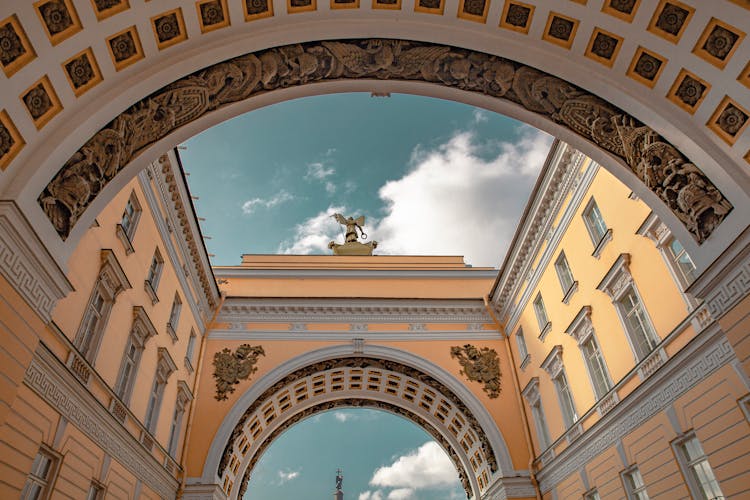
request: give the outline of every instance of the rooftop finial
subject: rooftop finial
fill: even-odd
[[[373,250],[377,247],[377,241],[372,241],[364,244],[357,240],[361,237],[364,241],[368,236],[362,228],[365,221],[365,217],[361,216],[355,219],[354,217],[345,217],[338,213],[331,215],[337,222],[346,227],[345,236],[345,243],[341,244],[331,241],[328,246],[333,251],[335,255],[372,255]]]

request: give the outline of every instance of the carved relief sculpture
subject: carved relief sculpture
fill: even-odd
[[[248,344],[242,344],[233,353],[229,348],[225,348],[221,351],[214,354],[214,376],[216,384],[216,390],[215,399],[219,401],[225,400],[228,398],[227,394],[233,393],[235,389],[234,385],[238,384],[241,380],[247,380],[251,375],[257,371],[256,365],[260,356],[266,356],[262,346],[252,346]]]
[[[699,243],[704,242],[734,207],[699,168],[655,131],[608,102],[559,78],[522,64],[489,54],[438,44],[388,39],[313,42],[283,46],[236,57],[185,76],[131,106],[88,140],[63,166],[38,197],[38,202],[61,237],[65,239],[83,212],[116,174],[148,147],[184,125],[214,110],[265,92],[315,82],[351,79],[385,79],[430,82],[508,100],[571,130],[619,159],[668,206]]]
[[[365,221],[365,217],[361,216],[355,219],[354,217],[346,217],[337,213],[332,215],[335,220],[346,228],[345,235],[345,244],[339,244],[333,241],[329,243],[328,248],[333,250],[335,255],[372,255],[373,250],[377,247],[377,241],[372,241],[365,244],[358,241],[360,237],[364,240],[368,237],[362,228]]]
[[[466,344],[462,347],[455,346],[451,348],[451,357],[458,360],[463,368],[460,373],[465,376],[471,381],[483,383],[483,391],[492,399],[497,398],[501,391],[501,376],[497,352],[493,349],[486,347],[480,349],[470,344]]]

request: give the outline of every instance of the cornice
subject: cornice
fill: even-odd
[[[37,235],[16,204],[11,201],[0,201],[0,273],[25,300],[34,311],[46,322],[51,321],[51,312],[57,302],[73,291],[73,287]]]
[[[201,289],[210,308],[215,308],[219,301],[219,294],[206,252],[202,242],[202,237],[190,199],[190,194],[182,176],[179,160],[174,153],[170,152],[159,157],[158,161],[150,165],[148,169],[158,186],[165,207],[168,207],[170,221],[176,221],[175,228],[179,227],[182,231],[182,238],[175,238],[180,242],[181,250],[187,261],[192,262],[194,273],[188,273],[196,277],[199,285],[195,289]],[[173,165],[173,161],[178,162],[177,168]]]
[[[217,329],[209,331],[208,340],[234,340],[238,341],[251,340],[278,340],[307,342],[312,340],[319,341],[351,341],[357,339],[368,341],[408,341],[412,342],[442,340],[502,340],[502,335],[497,331],[488,330],[482,331],[467,331],[463,330],[449,331],[410,331],[404,332],[382,331],[375,331],[369,330],[365,332],[355,331],[329,332],[302,331],[298,332],[267,330],[269,331]]]
[[[497,270],[464,269],[448,270],[421,270],[347,269],[255,269],[233,268],[214,268],[213,272],[217,279],[228,278],[243,279],[308,279],[312,278],[325,279],[392,279],[407,278],[412,279],[416,278],[427,279],[458,279],[462,280],[473,279],[491,279],[497,277]]]
[[[175,498],[180,483],[148,452],[120,424],[44,345],[40,344],[25,374],[24,383],[95,443],[163,498]]]
[[[562,223],[556,228],[551,227],[555,216],[563,207],[563,203],[568,192],[575,187],[578,172],[584,158],[582,154],[567,144],[560,142],[556,142],[548,157],[547,165],[537,185],[511,245],[511,250],[506,258],[492,292],[492,300],[503,317],[512,305],[511,298],[516,296],[531,271],[531,266],[545,239],[550,239],[550,232],[561,227]]]
[[[426,322],[467,323],[493,323],[481,300],[449,300],[366,299],[251,299],[228,298],[217,316],[216,322],[256,321],[309,323],[320,322],[344,322],[351,323],[396,322],[415,323]]]

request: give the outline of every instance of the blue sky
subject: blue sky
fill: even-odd
[[[340,94],[290,101],[254,111],[212,128],[186,142],[180,152],[199,218],[205,218],[201,225],[214,266],[239,264],[241,253],[330,253],[326,246],[331,239],[343,242],[341,227],[329,216],[335,212],[367,218],[365,230],[379,244],[376,254],[464,255],[469,265],[499,267],[523,209],[553,140],[550,136],[501,115],[449,101],[404,95],[375,99],[366,94]],[[316,415],[290,428],[270,446],[254,470],[245,500],[332,499],[336,468],[343,467],[346,500],[443,500],[464,497],[455,469],[445,453],[424,431],[399,417],[374,410],[350,409]]]
[[[336,468],[343,469],[343,489],[346,500],[449,500],[466,498],[454,466],[446,454],[429,435],[410,421],[386,412],[367,409],[344,409],[321,413],[296,424],[275,440],[259,461],[250,480],[244,500],[327,500],[333,498]]]
[[[366,232],[379,243],[378,253],[466,255],[469,264],[498,267],[553,138],[507,117],[454,102],[401,94],[386,98],[374,98],[366,94],[338,94],[291,101],[256,110],[212,128],[186,142],[181,154],[199,216],[207,218],[201,225],[215,265],[239,264],[241,253],[328,253],[327,242],[342,238],[340,228],[329,215],[334,212],[367,216]]]

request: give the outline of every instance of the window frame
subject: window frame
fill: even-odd
[[[169,319],[166,324],[166,329],[171,338],[173,343],[177,342],[178,338],[177,333],[177,328],[179,323],[182,306],[182,301],[179,296],[179,292],[175,292],[175,294],[170,311]]]
[[[136,195],[134,189],[130,195],[123,210],[120,221],[116,227],[116,232],[124,247],[127,255],[135,251],[132,244],[142,213],[141,205]],[[132,207],[132,212],[129,212],[128,207]]]
[[[615,306],[617,310],[637,364],[646,359],[658,346],[660,342],[641,297],[633,283],[629,283],[623,290],[615,300]],[[643,316],[636,314],[635,316],[642,328],[640,330],[650,349],[642,355],[639,353],[641,344],[636,343],[635,332],[629,320],[634,311],[639,308]],[[636,301],[629,311],[626,310],[628,306],[623,303],[624,298],[630,294]]]
[[[633,464],[621,472],[620,474],[624,489],[628,500],[649,500],[650,498],[647,491],[647,487],[637,464]],[[641,486],[636,485],[636,481],[632,480],[635,473],[640,480]]]
[[[188,371],[188,373],[192,373],[194,371],[193,362],[195,344],[197,336],[194,329],[192,327],[190,333],[188,340],[188,343],[186,348],[186,352],[184,361],[185,367]]]
[[[540,331],[539,337],[542,342],[551,328],[551,322],[549,319],[541,292],[539,291],[533,301],[532,305]]]
[[[156,247],[153,254],[147,273],[146,279],[144,281],[144,287],[152,301],[152,306],[159,302],[157,293],[160,280],[163,272],[164,260],[158,247]]]
[[[598,258],[602,250],[611,239],[612,229],[608,227],[593,195],[587,203],[581,213],[584,224],[594,247],[593,256]],[[598,215],[598,221],[591,215],[595,213]],[[601,225],[602,232],[595,229]]]
[[[47,500],[54,489],[54,486],[60,467],[62,456],[46,444],[42,443],[35,457],[20,496],[21,500]],[[38,466],[40,456],[49,460],[49,464],[46,470],[44,478],[38,476],[35,470]],[[33,496],[29,489],[35,485],[39,487],[38,493]]]
[[[609,393],[614,386],[608,367],[597,338],[593,332],[582,339],[579,345],[580,351],[583,358],[596,400],[599,401]],[[600,395],[594,376],[595,371],[590,364],[590,360],[585,351],[585,345],[592,342],[596,348],[593,353],[598,354],[598,360],[601,370],[602,381],[605,389]]]
[[[554,267],[563,293],[563,302],[568,303],[569,299],[578,283],[575,279],[564,251],[561,251],[554,263]]]
[[[671,443],[673,450],[691,495],[694,498],[722,499],[726,497],[722,492],[720,483],[698,438],[693,430],[685,433],[676,439]],[[695,471],[694,464],[705,463],[719,491],[719,496],[709,497]],[[702,454],[699,458],[690,458],[686,443],[695,442]]]
[[[527,366],[530,361],[530,356],[523,332],[523,328],[519,327],[515,334],[516,341],[517,347],[519,354],[519,365],[522,370]]]
[[[566,430],[571,428],[580,420],[570,388],[570,384],[565,371],[564,366],[557,374],[552,377],[552,381],[555,389],[563,418],[563,422]],[[569,406],[563,401],[568,400]],[[563,397],[567,394],[567,398]]]

